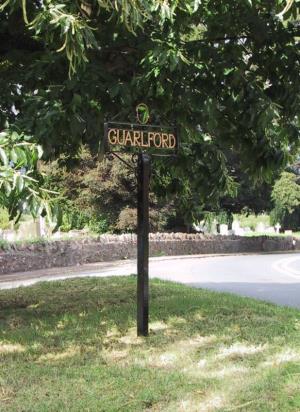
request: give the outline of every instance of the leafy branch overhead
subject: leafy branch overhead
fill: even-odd
[[[46,44],[54,45],[60,41],[63,43],[56,51],[59,52],[64,52],[69,62],[69,75],[74,74],[79,67],[88,61],[87,54],[87,50],[92,48],[96,49],[102,46],[98,43],[94,33],[98,28],[96,19],[99,15],[106,14],[106,18],[110,18],[112,13],[117,13],[119,21],[123,23],[130,33],[135,34],[136,28],[141,27],[151,19],[151,13],[154,12],[160,13],[161,19],[161,23],[167,19],[172,19],[178,2],[176,0],[172,5],[167,2],[150,1],[146,2],[142,0],[130,0],[126,1],[120,0],[112,2],[109,0],[97,0],[96,2],[82,1],[74,2],[68,5],[60,2],[52,1],[47,1],[40,4],[29,4],[28,0],[23,0],[18,2],[22,6],[24,20],[29,30],[32,30],[37,38],[41,37]],[[0,12],[11,6],[10,12],[18,7],[18,3],[12,0],[7,0],[0,8]]]
[[[167,21],[174,22],[177,14],[184,12],[193,16],[199,9],[199,13],[209,11],[209,1],[193,0],[177,0],[163,1],[153,0],[149,1],[137,0],[118,0],[113,2],[109,0],[101,0],[93,1],[83,0],[67,4],[57,1],[34,2],[30,4],[25,0],[16,1],[8,0],[0,8],[1,12],[10,6],[12,10],[18,7],[18,2],[22,7],[24,20],[28,27],[36,36],[41,37],[45,43],[52,45],[61,39],[62,45],[56,51],[65,53],[70,65],[70,74],[74,74],[79,67],[88,61],[87,54],[87,49],[101,47],[94,32],[99,30],[99,16],[106,15],[106,20],[116,14],[118,20],[125,25],[129,32],[136,34],[136,29],[142,28],[149,23],[156,24],[162,29]],[[277,16],[282,19],[292,12],[297,15],[299,4],[296,0],[279,1]],[[255,6],[251,0],[244,0],[251,8]],[[205,24],[203,19],[202,29]]]
[[[72,157],[77,153],[82,144],[87,144],[94,152],[98,150],[105,118],[135,121],[135,107],[142,102],[149,106],[152,123],[178,122],[182,151],[176,162],[157,162],[157,192],[170,197],[176,193],[182,202],[182,209],[191,214],[200,206],[216,205],[220,196],[235,192],[235,172],[230,162],[230,153],[239,159],[243,172],[257,180],[272,180],[273,173],[284,167],[299,151],[300,68],[299,43],[300,31],[299,18],[300,0],[242,0],[238,2],[207,0],[92,0],[71,1],[49,0],[42,1],[8,0],[1,5],[0,24],[0,82],[1,96],[0,127],[6,117],[16,129],[33,136],[45,151],[45,158],[54,158],[63,152]]]

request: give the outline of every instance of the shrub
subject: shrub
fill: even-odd
[[[234,215],[234,219],[239,221],[242,228],[249,227],[251,228],[249,229],[255,230],[255,229],[259,223],[264,223],[265,227],[270,225],[270,216],[266,214],[257,214],[259,215],[242,213],[243,214],[236,214]]]
[[[109,230],[109,223],[105,217],[98,215],[100,216],[96,216],[89,220],[87,227],[93,232],[99,234],[107,233]]]
[[[116,225],[116,229],[121,232],[136,232],[137,230],[137,210],[132,208],[125,208],[120,212]]]
[[[49,188],[54,188],[62,194],[64,203],[63,210],[63,221],[62,230],[66,231],[72,229],[81,229],[84,227],[88,227],[97,233],[101,233],[105,230],[113,229],[120,213],[126,207],[134,207],[136,200],[136,179],[133,171],[128,169],[118,159],[106,160],[99,162],[97,157],[93,156],[86,147],[82,147],[81,151],[76,158],[70,159],[62,157],[56,161],[43,165],[45,174],[46,172],[49,182]],[[124,154],[124,159],[130,161],[130,157]]]
[[[118,219],[116,225],[116,230],[122,232],[137,232],[137,210],[132,208],[126,208],[121,211]],[[154,209],[150,209],[149,214],[149,223],[151,232],[163,231],[165,228],[167,219],[165,214],[165,210],[163,209],[160,211]]]
[[[67,201],[63,208],[63,216],[61,230],[65,232],[72,230],[81,230],[87,228],[91,231],[95,233],[100,234],[107,232],[109,229],[109,224],[107,220],[102,215],[98,215],[85,212],[82,211],[78,208],[71,204],[73,203]]]
[[[89,220],[87,215],[83,212],[73,206],[68,202],[63,208],[63,215],[61,229],[63,232],[67,232],[74,229],[79,230],[83,229],[85,227]]]

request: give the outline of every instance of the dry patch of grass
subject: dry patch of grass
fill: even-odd
[[[1,354],[18,353],[23,352],[25,351],[25,347],[17,343],[13,344],[0,342],[0,356]]]
[[[100,279],[79,279],[61,282],[42,283],[32,287],[0,292],[0,411],[46,412],[51,411],[126,411],[170,412],[183,411],[235,411],[300,411],[300,311],[294,310],[231,295],[193,289],[170,282],[151,281],[151,309],[150,336],[146,338],[137,337],[135,325],[135,278],[114,278]]]

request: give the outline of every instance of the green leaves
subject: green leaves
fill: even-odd
[[[7,166],[8,164],[8,158],[6,154],[6,153],[2,147],[0,147],[0,158],[4,166]]]
[[[288,213],[292,213],[296,208],[300,206],[300,187],[297,181],[297,177],[295,174],[287,172],[283,172],[280,179],[274,185],[271,197],[276,207],[283,209],[286,209]]]
[[[294,173],[286,172],[282,172],[280,179],[277,180],[274,185],[271,196],[274,206],[271,215],[272,223],[275,224],[279,222],[284,228],[288,229],[299,230],[299,217],[300,195],[300,187],[298,183],[298,177]]]
[[[279,18],[283,18],[286,13],[288,13],[292,6],[294,5],[295,1],[296,0],[287,0],[284,2],[286,2],[285,6],[281,12],[277,15]]]
[[[96,41],[94,37],[93,31],[82,16],[66,11],[64,5],[48,4],[50,5],[39,12],[30,24],[30,28],[35,31],[38,36],[42,36],[52,43],[57,33],[62,40],[62,45],[57,50],[57,52],[64,52],[69,62],[69,76],[73,75],[80,67],[82,65],[88,62],[87,51],[90,48],[96,47]]]
[[[7,115],[16,130],[24,130],[25,134],[33,135],[44,148],[46,158],[52,158],[64,153],[69,157],[75,156],[82,143],[88,145],[95,153],[99,146],[103,148],[103,125],[105,118],[131,122],[136,120],[135,107],[140,102],[147,102],[151,111],[151,122],[159,124],[176,122],[180,131],[181,155],[172,166],[166,161],[161,166],[161,177],[166,173],[168,183],[161,189],[157,184],[157,193],[180,194],[182,210],[193,213],[206,205],[212,206],[224,192],[234,191],[234,173],[230,161],[230,154],[234,152],[245,173],[259,181],[271,178],[299,149],[299,114],[300,106],[298,85],[300,81],[299,44],[295,35],[295,26],[287,22],[299,8],[299,1],[295,1],[282,20],[275,16],[284,10],[287,1],[243,0],[234,6],[232,0],[217,1],[213,0],[102,0],[81,2],[53,0],[41,2],[26,2],[27,26],[20,12],[21,0],[4,2],[6,12],[0,15],[3,40],[0,49],[4,63],[0,65],[1,110],[0,125]],[[39,149],[29,152],[17,142],[0,158],[1,164],[13,161],[17,171],[31,161],[28,156],[36,162],[41,156]],[[17,184],[10,180],[12,191],[18,190]],[[27,178],[23,176],[25,191]]]
[[[59,223],[59,208],[54,197],[55,193],[48,190],[44,187],[44,176],[38,171],[37,164],[38,160],[42,158],[43,152],[41,146],[29,141],[29,137],[14,131],[6,130],[0,134],[0,206],[6,208],[9,212],[11,219],[17,219],[25,211],[29,212],[35,217],[46,211],[49,219],[57,219]]]

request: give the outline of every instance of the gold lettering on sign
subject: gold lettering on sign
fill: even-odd
[[[108,133],[108,140],[111,145],[113,145],[117,144],[117,140],[116,129],[110,129]]]
[[[133,146],[140,146],[141,144],[141,132],[139,131],[134,131],[134,139]]]
[[[130,146],[133,146],[133,142],[131,134],[131,132],[129,131],[126,132],[125,145],[127,145],[127,143],[130,143]]]
[[[148,134],[147,134],[143,132],[141,132],[142,138],[142,142],[141,146],[144,147],[149,147],[149,145]]]
[[[112,128],[108,130],[107,138],[110,145],[125,146],[147,148],[170,149],[174,149],[177,143],[175,135],[163,132],[158,132],[138,130]]]
[[[159,133],[155,133],[154,138],[154,143],[155,147],[160,148],[161,146],[161,134]]]
[[[176,139],[174,135],[172,134],[170,134],[169,137],[169,146],[168,146],[171,150],[171,148],[175,148],[176,144]]]
[[[124,145],[125,143],[125,139],[124,132],[126,131],[118,129],[118,138],[117,140],[119,145]],[[122,141],[120,138],[120,133],[122,136]]]
[[[162,133],[162,147],[164,148],[168,148],[169,135],[166,133]]]
[[[155,133],[151,132],[150,133],[149,131],[148,136],[149,147],[153,147],[154,137]]]

